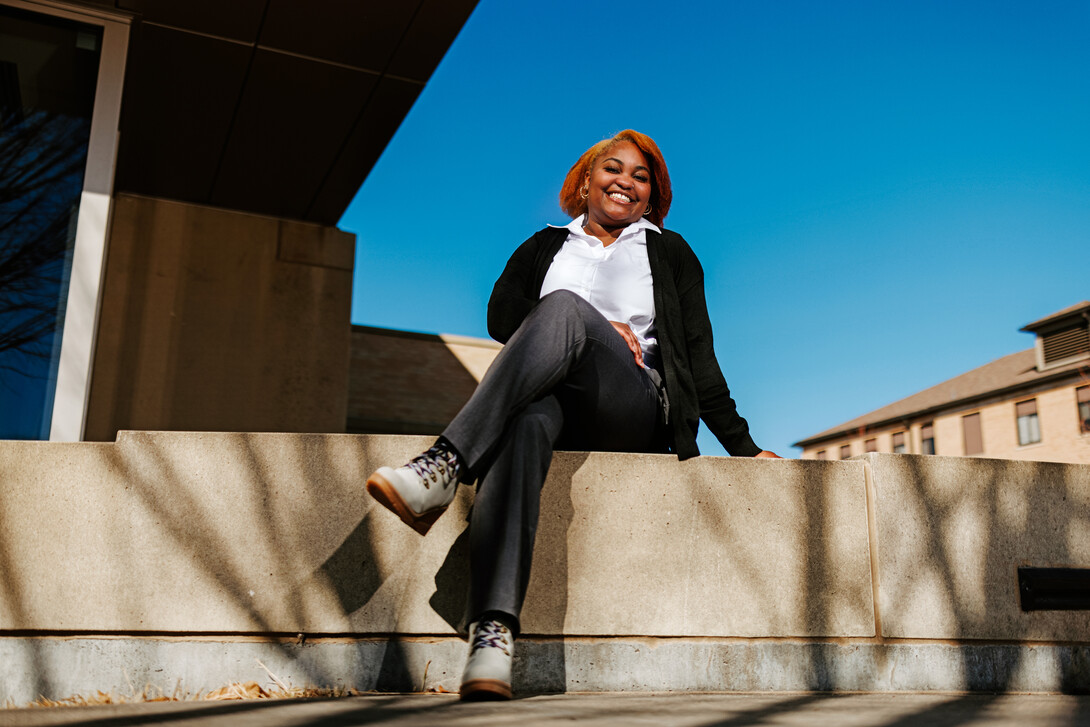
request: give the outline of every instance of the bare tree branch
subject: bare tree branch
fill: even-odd
[[[32,361],[48,360],[52,353],[53,334],[63,314],[59,304],[63,297],[62,289],[86,160],[86,148],[89,126],[88,120],[40,111],[24,112],[0,109],[0,369],[29,375],[41,366]]]

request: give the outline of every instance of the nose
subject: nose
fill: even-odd
[[[629,176],[625,175],[621,175],[616,178],[617,184],[623,188],[628,189],[632,189],[635,184],[633,179]]]

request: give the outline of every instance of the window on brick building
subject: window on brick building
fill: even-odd
[[[1027,401],[1019,402],[1015,404],[1019,446],[1041,442],[1041,434],[1035,398]]]
[[[851,448],[850,444],[845,444],[840,447],[840,459],[842,460],[847,459],[851,457]]]
[[[962,421],[964,452],[965,455],[973,455],[983,453],[984,449],[983,447],[980,414],[975,413],[961,417]]]
[[[864,441],[864,450],[868,453],[873,452],[877,452],[877,443],[875,438],[871,438]]]
[[[1090,386],[1083,386],[1076,389],[1076,393],[1078,412],[1080,431],[1084,433],[1090,433]]]
[[[820,459],[822,460],[826,459],[826,451],[824,450],[820,450],[815,454],[816,459]]]
[[[906,443],[905,432],[897,432],[892,435],[892,449],[893,453],[906,453]]]
[[[936,454],[933,423],[928,423],[921,426],[921,454]]]

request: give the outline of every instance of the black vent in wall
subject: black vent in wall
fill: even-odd
[[[1078,324],[1042,335],[1042,341],[1044,356],[1044,364],[1048,364],[1082,354],[1090,354],[1090,333],[1086,320]]]

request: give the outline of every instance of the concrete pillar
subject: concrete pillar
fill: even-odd
[[[344,432],[346,417],[354,236],[334,228],[157,199],[120,194],[115,200],[86,431],[87,440],[112,441],[119,429],[243,431]]]

